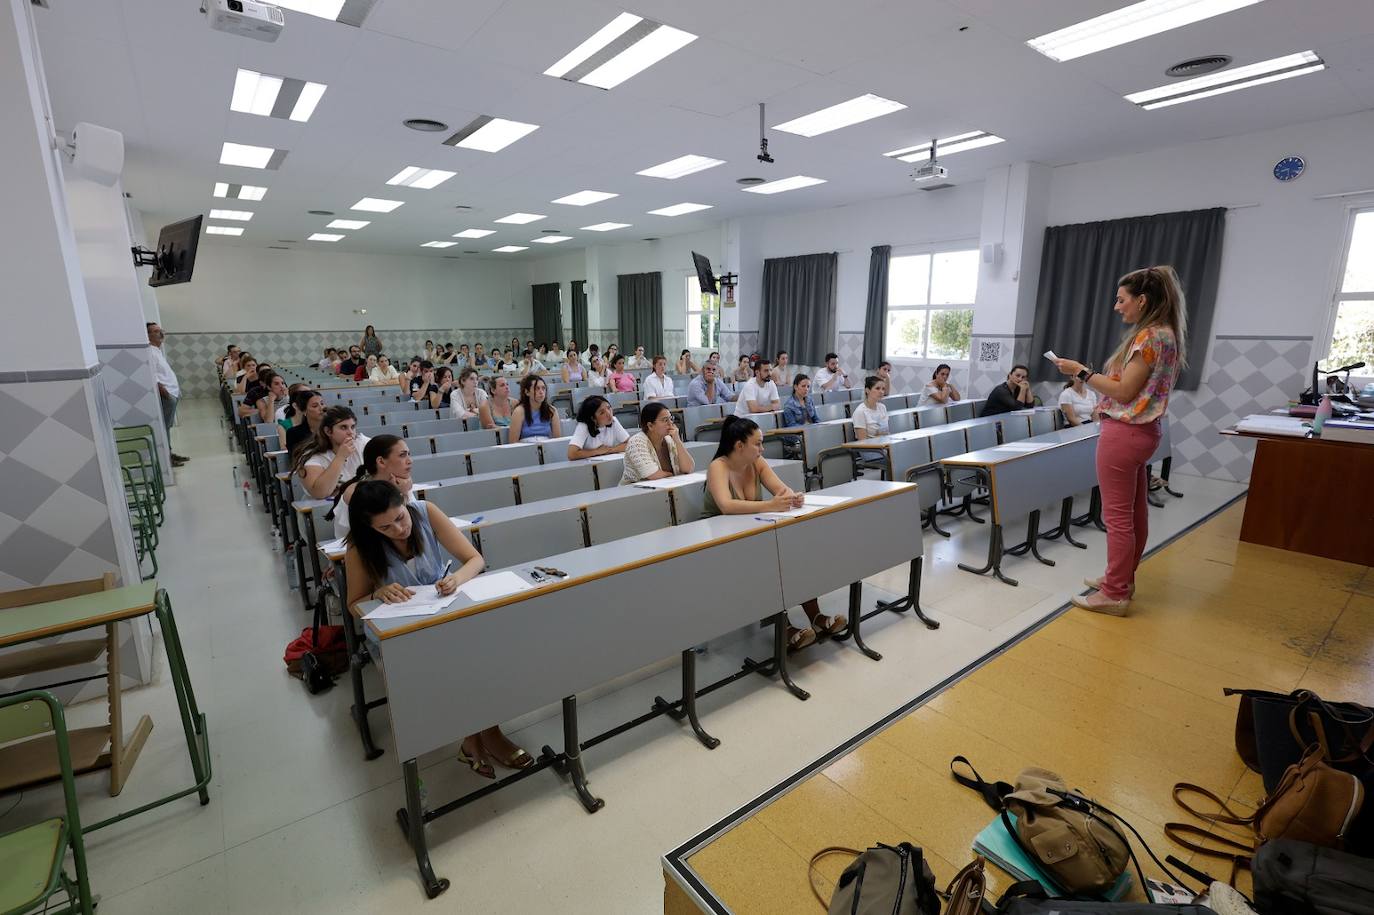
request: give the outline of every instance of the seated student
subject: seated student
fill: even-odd
[[[590,388],[607,390],[610,382],[608,373],[601,358],[594,354],[589,364],[586,381]]]
[[[697,406],[728,402],[728,386],[718,378],[719,366],[714,362],[708,361],[702,365],[700,376],[693,379],[689,385],[687,399],[687,406]]]
[[[435,368],[433,376],[434,381],[428,392],[429,407],[436,410],[448,410],[451,406],[451,400],[455,385],[452,368],[446,364],[441,364]]]
[[[1034,400],[1028,380],[1028,367],[1017,363],[1012,369],[1005,383],[997,385],[988,396],[980,415],[985,416],[997,415],[1023,409],[1028,409],[1034,406]]]
[[[353,381],[368,381],[377,368],[379,364],[377,355],[368,355],[363,364],[358,366],[353,377]]]
[[[297,409],[295,402],[296,395],[300,392],[309,389],[309,385],[304,382],[298,382],[290,385],[287,389],[286,406],[278,412],[277,427],[279,445],[281,449],[287,449],[286,439],[288,431],[298,425],[304,424],[305,418]]]
[[[1073,375],[1065,384],[1058,398],[1058,406],[1068,425],[1073,426],[1094,422],[1094,413],[1098,403],[1097,393],[1085,386],[1084,381]]]
[[[465,420],[474,418],[478,419],[482,429],[493,429],[497,426],[492,416],[487,393],[478,385],[478,374],[475,368],[470,366],[460,371],[458,385],[450,394],[450,414],[454,419]],[[451,374],[451,369],[443,369]]]
[[[746,354],[740,356],[737,365],[731,379],[736,385],[745,383],[750,380],[753,376],[751,369],[751,357]]]
[[[782,408],[784,426],[795,427],[810,423],[820,422],[810,391],[811,382],[809,376],[799,372],[793,379],[791,393]]]
[[[641,400],[650,400],[672,398],[676,397],[674,381],[666,377],[667,359],[662,355],[655,355],[652,360],[653,371],[642,380],[641,387]]]
[[[438,362],[443,361],[445,353],[442,344],[436,349],[434,342],[428,339],[424,341],[422,358],[437,364]]]
[[[350,525],[348,506],[357,485],[369,479],[385,480],[396,486],[409,502],[419,504],[418,494],[413,491],[412,468],[412,457],[406,440],[392,434],[381,434],[372,438],[362,450],[361,466],[352,477],[341,482],[333,494],[333,503],[323,517],[333,522],[334,538],[342,538],[348,534]]]
[[[342,360],[337,369],[339,374],[348,378],[352,378],[360,365],[365,364],[365,360],[361,351],[357,345],[354,345],[349,348],[347,357]]]
[[[938,405],[945,405],[961,400],[960,392],[949,380],[951,368],[948,364],[939,364],[934,371],[930,382],[925,385],[917,406]]]
[[[479,343],[475,345],[473,358],[471,363],[472,367],[481,368],[489,367],[489,362],[482,344]]]
[[[701,370],[692,358],[690,349],[683,349],[676,364],[676,374],[683,375],[695,375]]]
[[[285,432],[284,447],[293,466],[296,453],[299,447],[314,437],[318,431],[325,411],[325,403],[323,395],[318,391],[307,389],[292,395],[292,405],[303,421],[295,424]]]
[[[882,378],[887,385],[889,392],[894,391],[895,387],[891,373],[892,367],[890,361],[884,360],[879,363],[876,373],[878,377]]]
[[[437,387],[434,380],[434,365],[427,360],[421,360],[419,375],[411,378],[408,383],[410,396],[413,401],[420,402],[428,402],[430,391]]]
[[[370,438],[356,431],[356,417],[349,407],[338,405],[326,409],[314,438],[301,446],[294,456],[292,470],[301,477],[303,486],[312,499],[325,499],[331,496],[340,482],[354,475],[361,464],[361,454]]]
[[[410,358],[405,371],[400,373],[397,384],[400,393],[406,397],[410,397],[416,384],[421,377],[422,369],[422,360],[418,356]]]
[[[645,347],[641,345],[636,347],[634,353],[627,361],[626,366],[631,369],[638,369],[649,368],[652,362],[645,356]]]
[[[776,353],[771,373],[771,377],[780,391],[790,385],[789,376],[789,355],[787,351],[781,350]]]
[[[491,379],[491,392],[488,403],[489,410],[493,421],[496,427],[509,427],[516,403],[510,396],[510,381],[501,375]]]
[[[565,359],[565,354],[560,344],[555,339],[541,357],[549,365],[555,365],[560,363]]]
[[[460,345],[456,353],[450,350],[447,354],[447,363],[452,365],[461,371],[464,368],[470,367],[472,363],[472,358],[469,351],[469,345],[465,343]]]
[[[561,437],[561,421],[557,411],[547,401],[547,385],[541,376],[531,374],[524,377],[520,383],[520,400],[512,412],[507,442],[513,444],[520,441],[539,441]]]
[[[886,406],[880,402],[887,394],[887,385],[881,378],[875,375],[865,378],[864,401],[853,409],[851,415],[856,441],[889,435],[888,413]]]
[[[339,361],[337,358],[337,351],[332,347],[326,347],[323,352],[323,358],[316,363],[314,367],[322,371],[334,371],[333,367],[335,363]]]
[[[536,358],[535,354],[533,349],[526,349],[522,354],[519,370],[520,375],[529,375],[546,371],[546,368],[542,362]]]
[[[735,416],[744,416],[749,413],[773,412],[781,408],[780,398],[777,386],[771,377],[770,362],[766,357],[760,356],[753,364],[754,376],[740,385],[734,412]]]
[[[832,352],[825,355],[825,366],[816,372],[814,378],[816,387],[823,391],[832,391],[849,387],[849,375],[841,368],[837,354]]]
[[[582,355],[582,361],[586,364],[590,365],[594,357],[600,356],[600,350],[598,344],[590,344],[587,350]]]
[[[249,386],[257,382],[257,362],[250,354],[244,354],[239,361],[240,369],[235,373],[234,394],[244,394]]]
[[[369,374],[369,380],[374,384],[396,384],[399,379],[399,372],[395,366],[391,364],[389,357],[383,354],[376,357],[376,366]]]
[[[630,436],[620,423],[608,401],[599,395],[593,395],[584,399],[578,410],[576,423],[568,449],[568,460],[580,460],[600,455],[624,452]]]
[[[805,495],[793,491],[780,480],[763,457],[762,434],[758,425],[747,417],[726,417],[716,455],[708,466],[702,517],[707,518],[725,514],[747,514],[788,511],[802,506]],[[812,644],[819,635],[835,636],[842,633],[849,624],[843,616],[826,616],[820,612],[818,601],[812,598],[802,604],[811,628],[786,627],[789,650],[794,651]]]
[[[240,416],[250,416],[256,413],[256,421],[265,423],[279,420],[285,409],[288,393],[285,378],[269,368],[257,373],[257,380],[246,391],[244,401],[240,408]]]
[[[584,374],[579,353],[571,349],[567,352],[560,370],[560,374],[562,382],[576,384],[581,383]]]
[[[650,402],[641,409],[639,418],[640,430],[631,437],[626,445],[621,485],[693,472],[696,465],[682,440],[670,410],[660,402]]]
[[[619,353],[618,344],[612,342],[606,349],[603,355],[604,360],[608,366],[612,364],[615,358]]]
[[[461,585],[480,574],[485,562],[469,541],[433,503],[408,504],[397,487],[383,480],[369,480],[358,485],[349,504],[350,524],[349,545],[344,558],[349,586],[347,602],[352,609],[362,602],[376,598],[386,603],[401,603],[413,596],[412,588],[433,584],[441,596],[453,595]],[[494,726],[463,738],[457,758],[481,777],[495,779],[493,763],[516,770],[529,768],[535,760]],[[461,563],[457,569],[442,575],[451,557]]]
[[[623,393],[635,392],[636,388],[636,377],[625,370],[625,356],[617,355],[611,359],[607,390]]]

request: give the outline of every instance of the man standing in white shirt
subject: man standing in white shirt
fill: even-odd
[[[777,386],[771,378],[771,362],[765,357],[760,356],[753,364],[753,377],[741,384],[735,408],[735,416],[744,416],[750,413],[758,413],[778,411],[781,407]]]
[[[815,386],[824,391],[832,391],[849,387],[849,376],[840,367],[837,353],[826,353],[825,360],[825,366],[817,371],[814,378]]]
[[[176,376],[162,351],[162,346],[165,335],[161,327],[155,322],[146,322],[146,329],[149,343],[153,351],[153,364],[155,380],[160,398],[163,417],[167,432],[170,447],[171,430],[175,422],[176,412],[180,394],[179,386]],[[171,451],[171,459],[173,466],[181,466],[190,459]]]
[[[641,401],[648,401],[676,397],[674,382],[665,376],[667,361],[664,355],[655,355],[652,360],[653,372],[644,378],[641,384]],[[638,347],[637,355],[641,354],[643,347]]]

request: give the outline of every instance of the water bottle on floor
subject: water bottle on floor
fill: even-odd
[[[245,479],[242,484],[242,489],[245,507],[250,506],[251,502],[250,497],[250,483]]]
[[[232,465],[233,485],[235,489],[240,488],[239,469],[236,463]]]

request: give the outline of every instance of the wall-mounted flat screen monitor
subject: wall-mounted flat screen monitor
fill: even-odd
[[[159,234],[154,268],[148,284],[155,287],[189,282],[192,277],[203,220],[202,214],[191,218],[164,226]]]

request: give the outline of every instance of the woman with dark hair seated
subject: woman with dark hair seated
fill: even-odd
[[[537,375],[527,375],[521,380],[519,402],[512,411],[507,442],[512,444],[522,441],[541,441],[562,436],[560,414],[547,401],[547,386],[543,378]]]
[[[702,517],[706,518],[724,514],[752,514],[760,512],[781,512],[802,507],[804,494],[794,492],[781,481],[763,457],[762,434],[758,425],[749,418],[730,416],[725,419],[716,455],[708,466]],[[828,617],[820,612],[818,600],[812,599],[801,604],[811,627],[798,629],[788,624],[787,639],[789,650],[795,651],[810,645],[821,635],[832,636],[843,633],[848,625],[847,618],[837,615]]]
[[[579,460],[597,456],[624,452],[630,436],[620,423],[606,398],[598,395],[586,397],[578,409],[576,425],[569,444],[568,454],[569,460]]]
[[[351,478],[341,482],[333,496],[333,503],[324,518],[333,521],[335,538],[342,538],[349,533],[349,520],[348,506],[358,484],[371,479],[380,479],[391,483],[399,489],[410,503],[420,504],[413,490],[412,469],[412,456],[406,440],[392,434],[381,434],[371,438],[362,450],[362,464]]]
[[[631,437],[625,448],[624,468],[621,485],[694,472],[694,462],[681,438],[670,410],[662,402],[649,402],[640,411],[640,431]]]
[[[413,596],[413,587],[433,585],[441,596],[453,596],[461,585],[478,575],[484,568],[484,559],[441,510],[431,503],[408,504],[400,489],[385,480],[368,480],[358,484],[349,503],[350,529],[345,564],[349,584],[347,602],[350,608],[373,598],[388,603],[401,603]],[[480,776],[495,779],[494,762],[510,769],[527,769],[535,760],[494,726],[463,738],[457,758]],[[457,569],[444,575],[451,557],[461,563]]]

